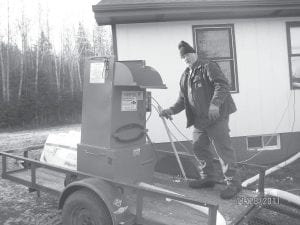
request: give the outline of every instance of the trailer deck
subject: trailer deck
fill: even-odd
[[[264,198],[264,176],[265,168],[261,166],[258,192],[248,189],[244,189],[239,193],[237,197],[230,200],[222,200],[219,196],[220,191],[224,185],[219,183],[212,189],[190,189],[185,182],[166,174],[155,173],[152,182],[144,183],[147,186],[138,184],[134,185],[126,184],[90,174],[51,165],[29,158],[29,153],[33,150],[41,149],[42,146],[35,146],[24,149],[10,150],[0,153],[2,157],[2,178],[27,186],[30,192],[35,192],[39,195],[40,191],[47,192],[59,196],[65,191],[65,179],[67,175],[77,175],[79,180],[87,178],[96,178],[124,188],[124,194],[128,207],[128,211],[132,217],[133,224],[146,225],[161,225],[165,224],[180,225],[198,225],[203,224],[216,225],[218,215],[225,219],[227,225],[232,225],[269,224],[269,225],[281,224],[287,217],[292,218],[298,222],[300,218],[300,214],[298,206],[291,206],[287,205],[283,202],[277,205],[271,205],[272,207],[256,204],[252,202],[243,201],[243,199],[260,199]],[[263,210],[269,210],[268,212],[277,212],[281,216],[274,222],[268,222],[269,218],[258,218],[257,215],[266,212]],[[13,161],[21,162],[18,167]],[[117,225],[127,225],[127,223],[121,223]]]
[[[233,221],[236,218],[247,208],[246,206],[237,204],[236,198],[229,200],[222,200],[219,196],[219,191],[223,188],[222,185],[217,185],[212,189],[206,189],[196,190],[188,188],[186,184],[173,182],[171,176],[155,173],[153,185],[178,193],[183,194],[185,197],[212,204],[218,205],[220,213],[224,216],[227,222]],[[172,203],[165,201],[165,199],[150,197],[152,198],[145,198],[144,212],[143,217],[150,219],[153,219],[157,222],[168,223],[176,225],[184,225],[188,224],[192,225],[207,224],[207,215],[196,210],[175,202]],[[36,184],[42,187],[52,191],[53,194],[59,195],[64,189],[65,173],[55,171],[45,168],[36,168]],[[18,171],[10,174],[10,179],[19,183],[31,183],[31,170],[29,169]],[[136,201],[134,195],[128,194],[127,197],[130,208],[129,208],[135,215],[135,207]],[[242,190],[238,197],[244,198],[257,196],[257,194],[249,190]]]
[[[182,197],[202,202],[208,205],[217,205],[219,212],[223,215],[226,220],[227,224],[239,218],[241,214],[248,210],[249,206],[238,204],[237,198],[252,198],[257,196],[258,194],[250,190],[243,190],[239,193],[238,197],[230,200],[222,200],[219,196],[219,192],[225,186],[220,184],[216,185],[213,189],[191,189],[183,182],[173,179],[173,177],[169,175],[159,173],[155,173],[151,184],[158,188],[162,188],[182,195]],[[146,220],[151,220],[158,224],[163,224],[184,225],[189,224],[191,225],[208,224],[208,216],[204,213],[175,201],[168,201],[160,196],[153,196],[152,193],[149,197],[145,196],[143,199],[143,213],[142,217]],[[60,168],[44,167],[41,163],[40,167],[32,168],[36,165],[31,163],[31,159],[28,159],[27,163],[27,167],[10,171],[5,174],[5,178],[29,187],[29,191],[43,191],[51,193],[58,196],[62,193],[65,187],[64,184],[66,172],[72,173],[77,171],[68,171]],[[136,214],[137,196],[135,191],[126,193],[126,198],[128,202],[130,212],[135,215]],[[7,163],[3,162],[3,166]]]

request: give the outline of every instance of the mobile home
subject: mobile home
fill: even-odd
[[[300,2],[296,0],[200,0],[103,0],[93,7],[98,25],[111,25],[113,35],[114,55],[119,60],[130,60],[143,59],[160,73],[168,89],[152,91],[152,96],[165,108],[174,104],[178,96],[180,76],[186,65],[180,58],[177,47],[178,43],[182,40],[189,42],[197,51],[200,56],[217,62],[228,79],[231,85],[231,92],[238,109],[230,118],[231,135],[234,147],[237,151],[238,161],[246,160],[255,155],[249,162],[264,163],[270,163],[279,161],[299,151],[300,147],[300,12]],[[168,136],[157,113],[153,110],[152,114],[147,123],[150,137],[162,148],[170,148]],[[191,138],[192,129],[186,129],[186,121],[184,112],[174,116],[174,122],[185,136]],[[187,141],[172,125],[171,127],[179,141]]]

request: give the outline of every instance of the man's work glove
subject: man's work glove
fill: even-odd
[[[208,116],[210,120],[214,120],[218,119],[220,115],[219,111],[219,107],[213,104],[210,104],[209,110],[208,112]]]
[[[161,111],[159,115],[162,117],[164,117],[168,119],[172,120],[173,111],[170,109],[165,109]]]

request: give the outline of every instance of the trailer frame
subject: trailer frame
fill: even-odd
[[[41,191],[56,195],[57,196],[61,196],[61,192],[41,185],[37,184],[36,179],[36,169],[41,167],[49,169],[58,172],[62,173],[75,175],[81,179],[88,178],[96,178],[122,187],[131,189],[137,191],[136,218],[136,224],[150,225],[156,225],[151,221],[145,221],[142,216],[143,206],[143,198],[150,195],[153,196],[159,196],[196,205],[207,207],[209,210],[208,221],[208,225],[216,225],[216,218],[218,207],[218,205],[202,202],[187,198],[178,196],[173,194],[168,194],[164,192],[150,189],[143,187],[132,185],[114,181],[107,178],[102,177],[91,174],[81,172],[56,166],[51,165],[44,163],[28,158],[29,152],[40,149],[44,146],[43,145],[33,146],[22,149],[14,149],[0,152],[0,156],[2,156],[2,178],[5,179],[10,180],[16,183],[21,184],[28,187],[30,192],[36,192],[39,197]],[[7,171],[7,158],[11,158],[17,160],[23,161],[24,168],[15,170]],[[31,181],[29,182],[11,175],[17,172],[24,171],[29,169],[31,172]],[[23,152],[23,156],[13,154],[13,152]]]
[[[207,207],[209,211],[208,216],[208,225],[217,225],[217,211],[219,207],[218,205],[178,196],[174,194],[139,186],[114,181],[107,178],[60,167],[51,165],[29,158],[29,152],[43,148],[43,145],[39,145],[35,146],[31,146],[26,148],[13,149],[0,152],[0,156],[2,156],[2,178],[3,178],[28,187],[30,192],[36,192],[39,197],[41,191],[62,197],[63,192],[38,184],[36,170],[39,168],[44,168],[68,175],[72,175],[79,178],[81,180],[87,178],[95,178],[118,186],[136,191],[137,195],[136,208],[136,214],[134,220],[136,224],[151,225],[163,225],[159,223],[153,223],[153,221],[148,221],[144,219],[142,215],[143,209],[143,200],[145,196],[157,196],[200,206]],[[230,223],[230,225],[239,225],[246,221],[250,220],[261,207],[253,204],[248,206],[241,214]],[[241,164],[246,166],[254,167],[259,169],[259,181],[257,198],[264,198],[264,182],[266,166],[251,164]],[[8,158],[17,160],[22,162],[24,168],[12,170],[8,171]],[[13,176],[12,174],[28,170],[30,170],[31,180],[29,181],[19,178]],[[13,153],[21,153],[24,155],[17,155]]]

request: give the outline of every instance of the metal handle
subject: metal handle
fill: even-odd
[[[104,157],[107,155],[103,153],[97,153],[89,152],[88,150],[84,150],[85,153],[91,155],[95,156]]]
[[[169,127],[168,127],[165,119],[162,115],[161,118],[165,127],[168,136],[173,150],[177,161],[182,174],[185,180],[187,180],[186,174],[180,158],[177,150],[173,141],[170,131]],[[162,111],[162,109],[159,105],[158,107],[159,113],[163,112]]]
[[[147,129],[143,128],[145,127],[141,125],[136,123],[132,123],[123,126],[117,129],[112,135],[112,137],[114,137],[116,141],[125,143],[132,142],[136,141],[144,137],[147,131]],[[117,134],[123,131],[125,131],[129,129],[135,129],[133,128],[137,128],[141,129],[141,132],[136,136],[132,138],[127,138],[127,139],[119,137]]]

